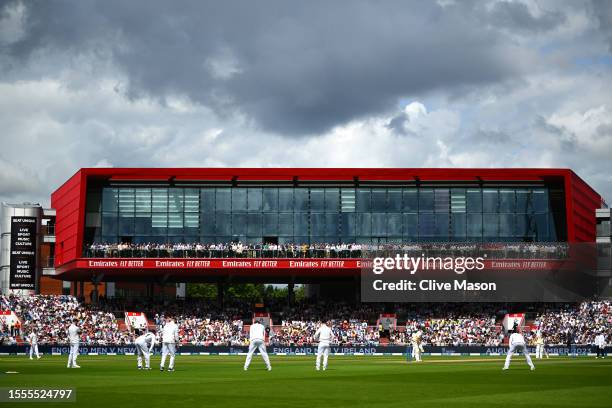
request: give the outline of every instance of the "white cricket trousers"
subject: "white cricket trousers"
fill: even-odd
[[[163,343],[162,346],[162,355],[160,367],[161,365],[162,369],[165,365],[166,358],[169,354],[170,357],[169,362],[168,369],[172,369],[175,367],[174,366],[176,347],[175,343]]]
[[[138,367],[142,367],[143,358],[145,363],[145,368],[150,368],[150,357],[151,353],[149,351],[148,347],[144,344],[136,343],[137,359],[137,361]]]
[[[321,365],[321,357],[323,357],[323,370],[326,370],[328,363],[328,358],[330,351],[330,345],[327,343],[319,343],[317,351],[316,362],[316,369],[319,370]]]
[[[543,357],[544,347],[545,346],[541,344],[537,344],[536,347],[536,351],[535,355],[536,359],[542,359]]]
[[[34,358],[33,357],[33,354],[35,354],[37,358],[41,358],[40,357],[38,349],[38,345],[35,343],[33,344],[31,344],[29,354],[30,359]]]
[[[525,344],[511,344],[505,362],[504,367],[505,369],[509,368],[510,363],[512,356],[514,352],[522,352],[526,359],[528,365],[532,368],[534,367],[527,348]]]
[[[73,367],[77,365],[77,357],[79,353],[79,343],[71,343],[70,346],[70,351],[68,361],[68,367]]]
[[[412,343],[412,356],[417,362],[421,361],[421,346],[416,343]]]
[[[258,350],[264,361],[268,369],[271,369],[271,365],[266,349],[265,344],[263,340],[254,340],[251,341],[244,365],[244,370],[248,369],[252,359],[252,357],[255,351]]]

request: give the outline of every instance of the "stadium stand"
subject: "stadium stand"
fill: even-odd
[[[535,316],[531,329],[543,331],[547,344],[566,344],[569,340],[576,344],[592,344],[596,334],[603,332],[609,339],[612,334],[612,301],[592,301],[579,304],[540,304],[528,305],[482,304],[404,304],[393,305],[375,304],[310,303],[305,301],[291,306],[270,304],[271,313],[280,324],[272,327],[271,344],[282,346],[312,344],[317,322],[332,319],[334,333],[341,344],[349,345],[408,344],[412,332],[422,330],[425,344],[440,346],[449,345],[478,345],[497,346],[504,342],[504,333],[500,325],[501,317],[510,309],[522,309]],[[13,310],[23,324],[19,331],[2,323],[0,334],[1,344],[16,344],[33,329],[39,334],[39,344],[62,344],[66,342],[65,330],[73,318],[79,319],[83,332],[82,343],[94,345],[125,345],[132,341],[130,330],[122,321],[127,307],[144,312],[151,318],[150,327],[160,328],[165,314],[171,314],[179,324],[181,341],[185,344],[198,345],[246,345],[247,329],[252,311],[250,303],[237,301],[221,308],[213,302],[202,300],[170,302],[164,306],[154,302],[126,305],[120,300],[104,302],[96,306],[85,304],[71,296],[39,296],[0,296],[0,310]],[[380,328],[376,326],[377,316],[392,306],[399,324],[382,338]]]

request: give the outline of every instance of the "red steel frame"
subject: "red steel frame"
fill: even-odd
[[[372,168],[83,168],[78,171],[51,195],[51,206],[56,209],[56,234],[55,267],[64,272],[82,256],[87,181],[91,179],[108,179],[112,181],[284,181],[302,182],[323,181],[372,181],[411,182],[518,182],[527,181],[554,182],[564,185],[568,242],[594,242],[596,233],[595,209],[600,208],[602,201],[602,197],[570,169],[533,169],[529,168],[511,169],[443,169],[425,168],[421,169],[401,168],[386,169]]]

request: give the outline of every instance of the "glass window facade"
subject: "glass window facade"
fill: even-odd
[[[101,223],[86,234],[88,241],[99,242],[168,243],[183,242],[230,242],[238,240],[251,243],[270,242],[288,243],[344,242],[373,243],[426,242],[549,242],[559,240],[554,226],[564,222],[564,214],[553,214],[548,189],[541,187],[502,188],[390,187],[386,188],[286,187],[227,187],[177,188],[103,187],[88,194],[87,209],[100,215]]]

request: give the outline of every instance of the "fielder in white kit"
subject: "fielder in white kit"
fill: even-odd
[[[81,330],[77,327],[78,319],[74,319],[72,324],[69,327],[67,331],[68,338],[70,345],[70,350],[67,368],[80,368],[76,361],[78,356],[80,339],[80,334]]]
[[[144,358],[145,365],[144,369],[150,370],[150,357],[152,353],[154,347],[156,343],[156,338],[154,333],[150,332],[146,332],[135,339],[135,343],[137,354],[137,365],[138,369],[143,369],[142,363]]]
[[[327,321],[327,325],[324,321],[314,334],[314,340],[319,342],[317,351],[316,364],[316,371],[320,370],[321,362],[321,357],[323,357],[323,370],[327,370],[329,351],[330,353],[330,345],[333,339],[333,333],[331,327],[331,321]]]
[[[29,357],[32,361],[33,357],[34,353],[39,360],[41,358],[39,354],[38,347],[38,337],[34,330],[33,329],[27,337],[27,340],[30,346]]]
[[[178,327],[174,321],[171,317],[166,317],[166,323],[162,330],[162,355],[160,367],[160,371],[164,371],[165,362],[168,355],[170,356],[168,370],[170,372],[174,371],[174,365],[176,349],[176,345],[179,341]]]
[[[515,351],[523,353],[529,366],[531,370],[535,370],[535,366],[533,364],[528,351],[525,340],[523,336],[520,332],[520,328],[517,328],[517,331],[510,336],[509,343],[509,350],[506,358],[505,363],[503,370],[508,370],[512,356]]]
[[[244,370],[247,370],[251,362],[254,351],[258,350],[263,359],[269,372],[272,369],[268,355],[266,351],[265,342],[265,328],[258,319],[251,326],[249,332],[249,338],[250,342],[249,347],[244,366]]]

